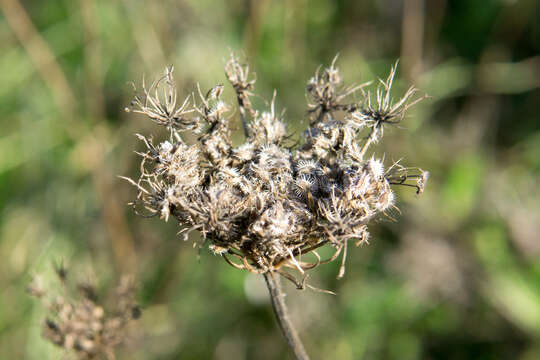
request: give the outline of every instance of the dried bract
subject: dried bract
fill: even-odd
[[[396,162],[386,170],[382,160],[367,154],[368,148],[382,138],[384,126],[399,123],[409,108],[422,98],[413,99],[415,89],[411,87],[400,99],[393,101],[390,90],[397,70],[394,66],[385,82],[381,79],[374,98],[367,89],[369,83],[344,87],[335,58],[330,67],[318,70],[306,86],[310,126],[304,133],[303,140],[297,148],[291,147],[284,122],[275,110],[275,94],[267,111],[255,111],[250,100],[255,83],[247,67],[232,55],[225,68],[227,78],[236,92],[237,104],[246,138],[245,143],[237,147],[232,146],[230,125],[236,112],[220,98],[224,87],[220,84],[203,95],[199,88],[199,99],[188,108],[188,101],[176,109],[176,90],[172,89],[171,71],[167,71],[164,79],[156,82],[148,92],[143,85],[144,97],[135,97],[134,110],[167,127],[171,133],[170,138],[154,146],[152,138],[139,135],[147,150],[142,153],[141,174],[138,180],[126,179],[138,188],[137,200],[133,204],[136,209],[145,208],[150,216],[159,216],[165,220],[173,216],[187,233],[197,229],[209,243],[211,249],[235,267],[258,273],[276,271],[291,278],[282,268],[287,267],[301,272],[337,258],[341,254],[344,265],[347,242],[353,238],[357,244],[366,244],[369,236],[367,224],[396,205],[392,185],[414,186],[420,194],[427,180],[427,172],[403,167]],[[188,145],[179,133],[198,128],[198,142]],[[336,252],[330,259],[322,260],[316,250],[325,245],[333,246]],[[360,100],[347,102],[355,93]],[[306,254],[313,254],[312,261],[306,261]]]

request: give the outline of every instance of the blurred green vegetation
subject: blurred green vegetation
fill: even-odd
[[[412,192],[400,191],[398,222],[383,219],[372,227],[371,245],[350,250],[345,278],[337,282],[338,264],[330,264],[313,271],[309,280],[314,286],[335,291],[337,296],[286,287],[293,318],[313,359],[540,359],[540,177],[540,4],[533,0],[432,0],[383,1],[327,0],[140,1],[70,0],[41,1],[1,0],[0,5],[0,259],[0,359],[60,359],[66,354],[39,337],[44,308],[24,292],[31,278],[40,273],[46,284],[53,282],[52,262],[62,260],[70,266],[70,276],[84,280],[94,279],[105,293],[124,272],[136,272],[143,312],[136,339],[118,353],[119,359],[281,359],[290,356],[278,331],[260,279],[227,266],[221,259],[203,250],[199,262],[196,249],[177,238],[175,223],[137,218],[125,205],[136,191],[116,175],[136,176],[139,164],[133,151],[142,148],[133,133],[156,133],[156,127],[145,119],[122,112],[133,92],[129,82],[158,77],[166,65],[173,64],[180,94],[190,94],[198,81],[203,89],[226,81],[222,68],[231,49],[245,54],[258,77],[258,91],[268,99],[277,88],[277,107],[284,110],[290,130],[299,134],[305,125],[304,86],[319,64],[327,64],[339,53],[338,65],[349,84],[385,76],[396,59],[401,59],[396,95],[412,83],[431,96],[413,109],[403,128],[390,129],[376,152],[430,170],[432,175],[425,194],[418,199]]]

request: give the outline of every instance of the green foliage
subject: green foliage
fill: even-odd
[[[377,155],[405,153],[405,162],[423,165],[432,175],[421,201],[403,191],[396,200],[400,209],[374,227],[370,245],[349,250],[346,276],[337,282],[338,263],[319,268],[307,279],[312,286],[337,292],[337,296],[286,287],[288,302],[302,337],[313,358],[366,359],[540,359],[540,198],[538,194],[540,150],[538,5],[537,1],[407,1],[424,4],[423,10],[389,1],[185,1],[23,1],[3,1],[0,7],[0,105],[1,115],[0,145],[0,358],[59,359],[65,354],[39,335],[45,310],[24,292],[32,277],[40,273],[47,286],[54,276],[51,263],[63,260],[77,278],[96,278],[107,293],[123,273],[133,272],[140,283],[138,298],[144,313],[137,323],[143,333],[116,354],[118,359],[279,359],[289,356],[263,294],[257,299],[257,282],[203,249],[199,263],[196,249],[176,235],[176,224],[138,218],[124,204],[132,198],[133,188],[117,179],[116,175],[136,176],[139,167],[132,151],[138,142],[132,134],[146,130],[147,120],[122,113],[133,93],[129,81],[140,82],[143,72],[148,82],[160,76],[165,66],[173,64],[181,99],[200,81],[203,92],[217,82],[226,83],[222,68],[231,50],[244,51],[258,77],[258,90],[269,100],[277,87],[276,110],[286,109],[285,121],[297,138],[306,126],[304,88],[317,64],[329,64],[336,52],[344,78],[365,81],[377,76],[384,77],[390,65],[400,58],[396,91],[413,84],[432,97],[418,105],[413,116],[384,134],[389,141],[374,148]],[[20,29],[27,14],[35,30]],[[401,20],[411,16],[424,27],[411,26]],[[412,45],[420,41],[420,54]]]

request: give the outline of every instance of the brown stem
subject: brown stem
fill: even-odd
[[[297,333],[290,320],[285,302],[284,301],[284,295],[281,289],[279,278],[275,277],[274,272],[268,270],[264,275],[271,299],[273,309],[277,320],[290,348],[294,354],[297,360],[310,360]]]

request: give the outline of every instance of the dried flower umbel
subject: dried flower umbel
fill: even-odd
[[[104,301],[98,297],[96,289],[88,283],[78,283],[76,292],[72,290],[68,283],[67,274],[63,266],[56,269],[58,277],[62,284],[62,291],[63,295],[53,294],[43,288],[39,277],[35,278],[29,289],[30,294],[41,299],[49,311],[43,325],[43,337],[54,344],[67,350],[77,359],[114,359],[114,349],[125,342],[129,335],[129,326],[132,321],[140,317],[141,311],[134,299],[135,289],[132,281],[128,278],[123,278],[114,291],[114,300],[112,306],[105,306]]]
[[[141,174],[137,181],[127,179],[139,189],[137,199],[133,204],[136,210],[144,207],[151,216],[159,216],[165,220],[174,217],[180,224],[185,235],[194,230],[198,230],[213,252],[220,255],[232,266],[265,275],[278,273],[302,287],[304,282],[294,277],[283,268],[291,268],[301,273],[342,256],[342,265],[339,276],[343,276],[348,240],[364,245],[369,239],[367,224],[395,206],[392,184],[414,187],[419,195],[423,190],[429,174],[421,169],[405,167],[398,162],[385,169],[383,161],[368,153],[368,149],[382,138],[384,127],[400,123],[408,109],[423,98],[414,99],[415,89],[411,86],[398,101],[391,98],[391,89],[397,67],[392,68],[387,80],[380,80],[374,94],[367,90],[370,83],[345,87],[334,61],[327,69],[319,69],[307,85],[309,128],[305,131],[300,145],[293,144],[280,117],[275,110],[275,95],[266,112],[254,109],[251,102],[255,81],[247,67],[232,55],[225,67],[226,75],[236,94],[246,142],[236,148],[231,141],[231,121],[235,114],[233,106],[222,101],[223,85],[218,85],[204,94],[200,89],[180,105],[172,76],[173,68],[167,69],[163,77],[147,88],[143,82],[142,94],[136,96],[127,110],[144,114],[169,131],[169,138],[156,144],[151,137],[137,135],[144,143],[147,150],[141,153]],[[332,246],[336,252],[328,259],[321,259],[316,250],[326,245]],[[191,131],[198,136],[196,144],[189,144],[181,137],[184,131]]]
[[[288,267],[303,272],[325,262],[317,255],[317,249],[328,244],[337,249],[330,262],[346,249],[348,240],[354,239],[358,245],[368,241],[367,223],[394,206],[394,194],[390,185],[413,186],[421,194],[427,179],[427,172],[394,163],[386,170],[381,159],[367,154],[368,148],[381,139],[385,126],[400,123],[406,110],[421,99],[412,99],[416,89],[411,87],[401,99],[394,101],[390,94],[396,68],[392,69],[387,79],[379,84],[374,95],[365,90],[369,83],[345,88],[335,62],[328,68],[317,72],[306,87],[309,100],[310,128],[304,132],[304,143],[295,150],[291,148],[285,125],[276,113],[274,99],[267,111],[259,112],[253,108],[250,101],[255,81],[249,77],[249,69],[232,56],[226,65],[226,74],[237,95],[239,111],[243,122],[246,142],[235,148],[230,141],[231,131],[232,106],[222,100],[223,85],[219,85],[204,94],[198,88],[198,97],[188,98],[179,106],[171,68],[167,69],[164,76],[147,88],[143,85],[143,94],[136,96],[127,110],[144,114],[170,131],[170,137],[156,145],[152,138],[138,135],[148,150],[142,153],[141,176],[137,181],[129,180],[139,189],[136,203],[140,203],[153,215],[157,215],[167,221],[171,216],[177,219],[186,234],[197,229],[210,244],[209,248],[235,267],[258,273],[274,271],[284,274],[281,268]],[[199,136],[196,144],[188,144],[182,139],[181,132],[193,130]],[[361,94],[359,102],[346,103],[346,99],[357,93]],[[315,254],[316,261],[308,262],[302,260],[309,253]]]

